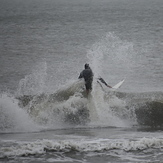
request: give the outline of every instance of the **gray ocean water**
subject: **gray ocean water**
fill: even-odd
[[[102,163],[133,162],[154,163],[162,162],[163,158],[163,82],[163,1],[159,0],[39,0],[1,0],[0,5],[0,162],[23,163],[42,162],[53,162],[57,163],[61,162],[72,163]],[[86,97],[84,89],[84,82],[77,79],[80,73],[83,69],[85,63],[89,63],[94,73],[93,89],[90,95]],[[113,86],[123,79],[126,79],[122,86],[116,90],[99,85],[96,81],[99,76],[103,77],[108,84]]]

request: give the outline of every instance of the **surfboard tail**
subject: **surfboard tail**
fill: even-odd
[[[123,83],[124,83],[125,79],[122,80],[111,88],[116,89],[120,88]]]

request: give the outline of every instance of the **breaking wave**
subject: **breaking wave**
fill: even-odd
[[[31,120],[27,112],[23,109],[18,106],[18,100],[13,97],[13,96],[5,94],[2,94],[0,97],[0,131],[3,132],[15,132],[15,131],[19,132],[36,131],[37,129],[37,125],[31,121]]]
[[[34,131],[41,128],[50,128],[54,129],[71,127],[73,126],[102,127],[114,126],[115,127],[127,127],[138,126],[161,127],[163,123],[162,117],[163,113],[162,109],[163,105],[163,92],[134,93],[122,92],[110,90],[105,90],[105,88],[98,84],[96,80],[99,74],[105,75],[107,81],[107,70],[111,68],[108,63],[108,58],[117,65],[117,69],[114,70],[114,74],[119,75],[120,78],[124,73],[131,74],[130,70],[134,64],[135,56],[134,48],[132,44],[121,40],[110,32],[107,36],[97,43],[93,45],[88,52],[87,57],[95,74],[93,86],[93,90],[89,96],[87,97],[84,90],[84,81],[74,80],[75,81],[70,81],[65,85],[55,90],[52,85],[58,86],[52,82],[48,74],[48,67],[46,62],[42,62],[33,71],[30,75],[26,75],[25,78],[20,81],[17,92],[12,96],[5,93],[2,93],[0,97],[0,128],[1,132],[8,131],[8,132],[15,131]],[[123,73],[118,74],[118,72],[123,65]],[[106,70],[103,70],[105,66]]]
[[[160,138],[147,138],[143,137],[145,138],[134,139],[136,140],[115,139],[92,139],[88,139],[79,141],[75,140],[61,140],[61,141],[42,139],[44,140],[39,140],[32,142],[15,142],[15,144],[11,146],[1,147],[0,150],[0,158],[8,157],[21,156],[37,155],[42,154],[49,152],[55,151],[56,152],[88,152],[86,153],[93,152],[107,152],[116,151],[118,157],[121,150],[122,151],[126,152],[143,151],[148,150],[150,149],[155,150],[163,148],[163,140]]]
[[[10,131],[8,132],[17,131],[33,131],[41,129],[41,127],[45,128],[56,129],[65,128],[74,126],[97,127],[107,127],[111,126],[118,127],[146,126],[153,127],[162,127],[163,123],[162,117],[163,113],[162,109],[163,105],[162,98],[163,100],[163,93],[159,92],[145,93],[129,93],[113,91],[105,92],[97,82],[94,88],[93,92],[87,97],[84,90],[84,81],[76,81],[67,86],[59,90],[52,94],[29,95],[25,95],[17,97],[10,96],[6,94],[1,95],[0,100],[0,126],[1,132]]]
[[[65,123],[71,125],[78,125],[99,126],[110,126],[123,127],[130,126],[129,122],[132,122],[134,119],[132,115],[133,114],[131,110],[125,108],[125,102],[112,95],[112,97],[106,93],[102,90],[100,85],[97,84],[92,93],[87,97],[84,90],[84,81],[77,81],[74,83],[72,85],[64,89],[60,90],[53,94],[43,94],[35,96],[25,96],[19,97],[19,105],[25,108],[29,114],[32,119],[37,123],[41,125],[55,126],[64,126]]]

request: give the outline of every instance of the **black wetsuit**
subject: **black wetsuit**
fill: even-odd
[[[83,70],[80,74],[79,79],[82,78],[84,78],[85,82],[86,91],[87,90],[92,90],[92,85],[93,77],[93,73],[90,67],[88,68]]]

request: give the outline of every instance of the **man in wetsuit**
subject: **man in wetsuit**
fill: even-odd
[[[85,84],[87,95],[92,89],[92,85],[93,77],[93,73],[90,67],[89,68],[89,64],[86,63],[84,67],[85,68],[80,74],[79,79],[82,78],[84,78],[85,82]]]

